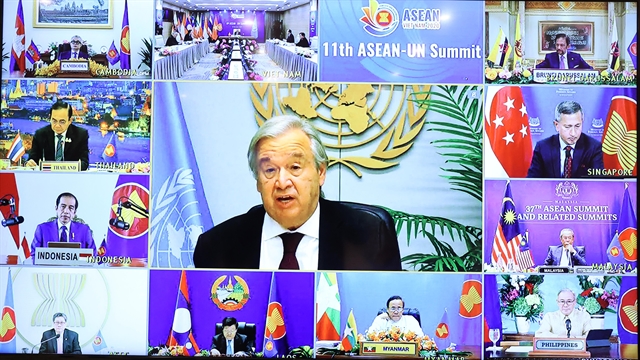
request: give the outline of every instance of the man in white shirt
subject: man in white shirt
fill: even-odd
[[[367,331],[367,333],[374,332],[389,331],[392,327],[397,327],[404,333],[411,331],[420,337],[425,336],[417,320],[411,315],[403,316],[404,306],[404,300],[399,296],[396,295],[391,297],[387,301],[387,312],[382,313],[375,318],[372,324]]]
[[[339,202],[323,199],[321,187],[324,183],[329,160],[318,133],[310,123],[295,116],[279,116],[268,120],[260,127],[250,142],[248,153],[248,162],[256,182],[256,188],[260,192],[263,204],[254,207],[246,213],[229,219],[199,236],[194,253],[194,265],[199,268],[222,268],[312,270],[373,270],[400,271],[401,267],[397,238],[392,220],[387,213],[385,221],[364,211],[360,211]]]
[[[557,296],[557,302],[559,309],[556,311],[546,313],[543,318],[538,329],[535,334],[536,337],[562,337],[566,338],[571,337],[586,337],[591,328],[590,316],[586,311],[575,309],[576,303],[576,297],[574,292],[569,289],[562,289]]]

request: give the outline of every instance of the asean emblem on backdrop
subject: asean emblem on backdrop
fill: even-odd
[[[462,294],[460,298],[460,307],[459,312],[460,316],[470,319],[475,318],[481,315],[482,311],[482,285],[480,281],[476,280],[466,280],[463,284],[462,290]]]
[[[619,322],[626,331],[632,334],[637,334],[638,330],[637,293],[637,286],[626,291],[620,298],[619,309],[618,314],[619,318]]]
[[[232,282],[231,276],[222,275],[215,280],[211,289],[211,298],[215,305],[222,310],[229,311],[241,310],[248,301],[250,297],[250,293],[249,288],[245,280],[239,276],[233,276],[235,283]],[[225,285],[225,280],[227,280]]]
[[[387,169],[399,164],[399,158],[411,148],[424,123],[423,118],[427,110],[416,105],[409,97],[416,100],[424,100],[427,96],[424,92],[430,91],[431,85],[372,85],[368,84],[286,83],[278,84],[254,83],[249,95],[256,111],[255,116],[258,127],[274,116],[290,114],[308,119],[321,134],[323,143],[329,154],[329,167],[339,164],[344,165],[359,177],[363,177],[360,169],[379,170]],[[331,155],[332,151],[347,154],[337,157]],[[371,144],[376,145],[375,150],[365,150],[371,148]]]
[[[130,182],[118,186],[114,191],[112,199],[111,213],[111,217],[122,217],[126,223],[130,224],[129,228],[125,230],[112,225],[108,226],[110,230],[120,236],[127,239],[135,239],[147,233],[149,229],[149,219],[140,213],[128,208],[121,206],[119,214],[118,211],[118,204],[124,202],[125,198],[128,198],[128,201],[144,209],[149,210],[149,190],[137,183]]]
[[[281,303],[277,302],[271,302],[268,307],[267,314],[267,320],[265,326],[265,337],[270,338],[274,340],[278,340],[282,338],[286,333],[286,329],[284,325],[283,311]]]

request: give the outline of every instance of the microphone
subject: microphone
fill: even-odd
[[[24,217],[20,216],[15,216],[11,217],[11,216],[5,220],[2,220],[1,225],[4,227],[11,226],[23,223],[24,221]]]
[[[570,319],[566,319],[565,322],[566,327],[567,331],[567,338],[570,338],[571,325],[571,321]]]
[[[31,354],[33,354],[33,352],[35,349],[35,347],[39,346],[49,341],[54,339],[58,339],[60,336],[60,334],[56,334],[55,336],[45,340],[33,346],[31,350]]]
[[[10,205],[10,200],[8,199],[3,199],[5,198],[1,199],[0,200],[0,206]]]
[[[129,230],[130,226],[130,224],[125,221],[120,217],[118,218],[113,218],[109,220],[109,224],[119,229],[124,230]]]
[[[119,199],[116,213],[117,215],[116,217],[109,220],[109,224],[119,229],[123,230],[127,230],[130,228],[130,224],[125,221],[124,220],[121,215],[123,205],[121,201]]]

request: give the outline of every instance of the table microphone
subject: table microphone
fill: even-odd
[[[54,339],[58,339],[60,336],[60,334],[56,334],[55,336],[45,340],[33,346],[31,350],[31,354],[33,354],[33,352],[36,346],[39,346],[49,341]]]
[[[565,322],[566,327],[567,331],[567,338],[570,338],[571,325],[571,321],[570,319],[566,319]]]

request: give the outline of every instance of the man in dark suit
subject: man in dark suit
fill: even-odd
[[[89,55],[85,52],[81,51],[81,48],[83,44],[83,41],[81,37],[75,34],[71,39],[70,44],[70,51],[64,51],[60,52],[59,57],[58,55],[59,60],[80,59],[89,59]]]
[[[92,249],[95,256],[96,254],[96,248],[91,229],[85,224],[79,222],[73,221],[78,207],[78,202],[76,197],[70,193],[66,192],[59,195],[56,200],[56,206],[55,208],[57,216],[55,220],[42,223],[37,226],[31,246],[32,259],[35,261],[36,256],[36,248],[41,247],[47,247],[50,242],[79,242],[82,248]]]
[[[295,39],[293,34],[291,30],[290,28],[287,33],[286,43],[295,43]]]
[[[193,259],[196,267],[205,268],[284,269],[321,270],[401,270],[400,257],[395,229],[387,227],[340,203],[321,198],[321,187],[325,181],[328,158],[318,133],[309,122],[293,116],[279,116],[266,121],[252,138],[248,153],[249,165],[257,182],[257,189],[261,194],[263,205],[255,206],[246,213],[227,220],[202,234],[197,241]],[[378,241],[381,237],[392,241]]]
[[[586,135],[582,135],[582,128],[584,117],[580,104],[573,101],[563,101],[556,106],[554,124],[558,133],[536,143],[530,167],[528,171],[527,178],[568,178],[587,177],[590,169],[604,169],[602,146],[600,142]]]
[[[39,353],[76,354],[82,354],[82,352],[79,344],[78,335],[76,332],[66,329],[67,317],[64,313],[57,313],[53,315],[53,320],[54,328],[46,331],[43,333],[39,350]]]
[[[51,125],[40,128],[35,133],[33,138],[32,147],[29,152],[29,159],[25,166],[32,167],[37,167],[40,160],[55,161],[81,161],[81,170],[87,170],[89,162],[89,151],[88,142],[89,136],[87,130],[83,129],[72,124],[72,107],[67,103],[59,100],[51,106],[49,114]]]
[[[546,54],[545,59],[535,67],[539,69],[549,68],[554,69],[593,69],[579,54],[568,50],[570,43],[570,38],[565,34],[561,33],[556,35],[555,44],[556,52]]]
[[[250,341],[246,335],[240,334],[237,333],[238,323],[234,317],[224,317],[222,324],[222,334],[214,335],[211,346],[211,355],[217,356],[221,355],[234,356],[248,356],[253,354],[255,345]]]
[[[296,46],[301,47],[310,47],[310,44],[306,37],[304,32],[300,32],[299,35],[299,40],[296,44]]]
[[[573,247],[574,237],[574,233],[572,229],[566,228],[560,232],[561,245],[550,247],[547,257],[545,260],[545,265],[556,266],[567,266],[571,267],[575,265],[583,266],[587,265],[585,258],[584,247]]]

